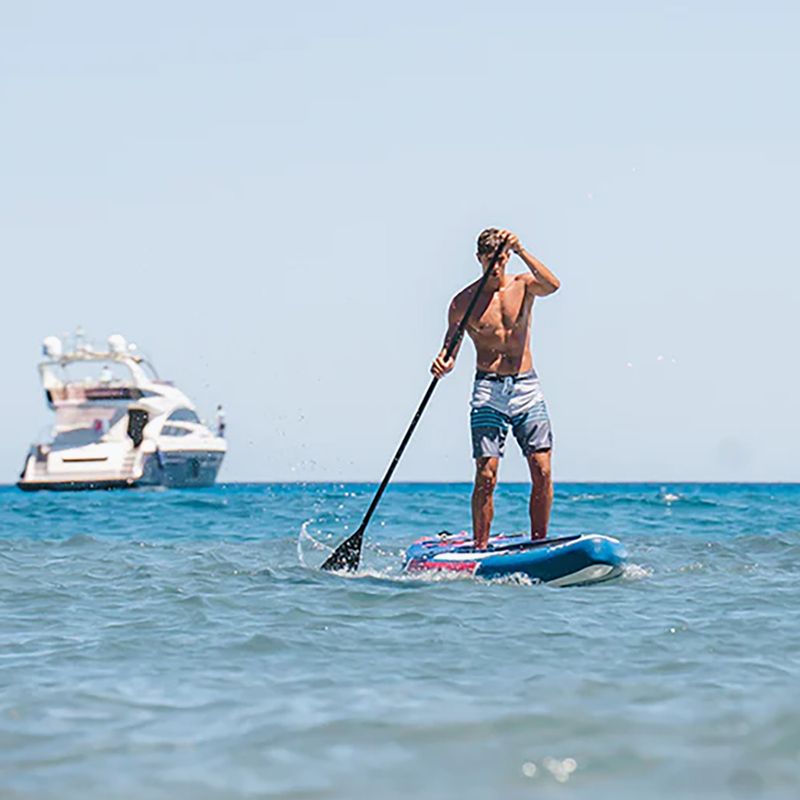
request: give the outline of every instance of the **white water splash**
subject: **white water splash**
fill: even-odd
[[[365,579],[385,581],[391,583],[414,584],[447,583],[457,581],[473,580],[473,576],[469,573],[448,571],[432,571],[405,572],[395,566],[387,566],[382,568],[370,567],[362,568],[355,572],[340,571],[333,573],[349,579]]]
[[[310,548],[323,551],[327,554],[333,551],[333,547],[321,542],[309,533],[308,527],[313,522],[313,518],[302,523],[297,542],[297,549],[298,559],[301,565],[306,568],[313,569],[318,568],[319,564],[315,567],[309,564],[306,560],[303,548],[304,543],[307,543]]]
[[[629,563],[625,565],[621,578],[624,580],[630,580],[634,581],[643,580],[652,576],[653,572],[652,568],[645,567],[641,565]]]
[[[668,491],[667,488],[662,486],[659,492],[659,497],[665,504],[670,505],[673,503],[683,500],[683,498],[680,494],[673,492]]]

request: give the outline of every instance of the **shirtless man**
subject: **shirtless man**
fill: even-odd
[[[546,538],[553,495],[551,472],[552,435],[548,412],[533,365],[529,345],[534,297],[551,295],[561,283],[541,262],[523,248],[517,236],[509,231],[489,227],[480,234],[477,245],[477,257],[485,274],[498,246],[503,242],[504,248],[465,327],[476,348],[477,368],[471,403],[471,423],[473,455],[476,461],[475,483],[472,498],[473,535],[476,547],[483,549],[487,547],[494,510],[493,493],[496,485],[499,460],[503,454],[507,432],[510,427],[528,463],[532,481],[530,504],[531,538]],[[449,306],[448,327],[443,348],[432,364],[431,372],[440,379],[453,369],[457,352],[445,361],[446,350],[477,288],[479,279],[456,295]],[[506,276],[505,269],[512,252],[521,258],[530,272]]]

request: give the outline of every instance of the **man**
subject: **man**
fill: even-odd
[[[216,421],[217,435],[223,438],[225,437],[226,423],[226,418],[225,413],[221,404],[218,404],[216,412]]]
[[[494,509],[493,498],[499,462],[503,455],[506,436],[510,427],[528,463],[532,481],[530,504],[531,538],[546,538],[553,495],[551,475],[552,432],[547,408],[532,361],[529,342],[534,298],[553,294],[561,283],[539,260],[525,250],[517,236],[509,231],[487,228],[478,237],[477,257],[485,274],[497,249],[502,243],[503,249],[468,321],[466,329],[476,348],[477,368],[471,403],[471,423],[473,456],[476,462],[475,484],[472,496],[473,534],[476,548],[487,548]],[[478,287],[476,280],[455,296],[449,307],[448,327],[443,348],[432,364],[431,372],[440,379],[453,369],[457,352],[445,361],[446,350]],[[512,253],[517,254],[527,267],[529,272],[508,276],[505,270]]]

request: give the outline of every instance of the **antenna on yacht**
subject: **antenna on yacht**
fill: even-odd
[[[76,353],[92,353],[95,349],[92,342],[87,338],[84,327],[80,325],[76,327],[73,339],[73,351]]]

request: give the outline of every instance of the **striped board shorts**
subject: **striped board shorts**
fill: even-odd
[[[546,404],[536,372],[532,370],[512,376],[505,376],[480,371],[476,373],[471,402],[470,422],[471,426],[473,458],[495,457],[502,458],[509,426],[525,457],[533,453],[549,451],[553,445],[552,429]]]

